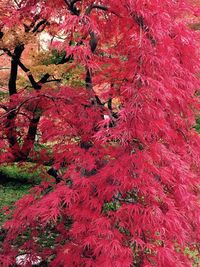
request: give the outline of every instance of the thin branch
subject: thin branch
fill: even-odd
[[[2,48],[2,49],[9,57],[13,57],[13,55],[10,51],[10,50],[6,48]]]
[[[23,112],[19,112],[16,114],[21,115],[25,117],[26,117],[30,122],[31,118],[27,113]]]
[[[4,109],[6,112],[8,109],[8,107],[2,104],[0,104],[0,108]]]
[[[27,77],[28,77],[31,84],[34,89],[37,90],[41,89],[41,85],[38,84],[35,80],[31,72],[30,73],[30,69],[28,69],[20,60],[19,63],[18,63],[20,67],[27,75]]]
[[[45,83],[54,82],[61,82],[62,80],[63,79],[58,79],[54,78],[50,80],[45,81],[47,82]]]
[[[103,10],[104,11],[108,11],[108,7],[100,5],[94,4],[90,5],[86,10],[85,15],[89,16],[88,15],[92,12],[91,11],[96,8],[97,9]]]
[[[37,24],[32,31],[32,33],[36,33],[37,32],[38,33],[44,30],[44,28],[50,23],[45,19],[42,20],[38,23]],[[40,29],[40,28],[42,25],[43,27]]]
[[[89,6],[86,10],[85,15],[87,15],[87,16],[91,14],[89,13],[91,13],[93,9],[98,9],[103,11],[107,11],[111,13],[112,14],[116,15],[117,17],[121,17],[121,15],[112,10],[107,7],[102,5],[93,4]]]
[[[70,3],[72,6],[76,3],[82,0],[72,0],[74,1],[70,1]]]
[[[108,108],[111,112],[112,110],[112,98],[109,98],[107,105],[108,105]]]
[[[132,204],[136,204],[137,202],[138,201],[133,198],[126,198],[118,197],[114,197],[115,202],[116,201],[128,203]]]
[[[21,7],[21,3],[17,3],[19,2],[17,0],[13,0],[17,7],[20,8]]]
[[[42,78],[38,81],[38,84],[45,84],[50,76],[52,76],[48,73],[47,73],[45,74],[44,74]]]
[[[37,83],[35,80],[30,70],[20,61],[19,60],[19,65],[21,68],[27,75],[32,86],[35,90],[40,90],[42,88],[42,84],[44,84],[48,82],[54,82],[52,81],[61,82],[61,79],[54,79],[54,78],[50,80],[48,80],[51,75],[47,73],[43,75],[43,76]],[[62,63],[57,63],[59,64],[63,64],[64,60],[63,59]]]
[[[137,14],[137,13],[133,13],[131,14],[135,21],[137,25],[141,28],[143,32],[145,32],[147,37],[150,41],[153,46],[155,46],[157,42],[155,38],[149,33],[149,28],[146,24],[143,16]]]
[[[96,95],[95,94],[96,103],[101,106],[104,106],[104,103],[101,102],[100,98]]]
[[[68,0],[64,0],[64,1],[69,8],[70,8],[70,2],[69,4]]]
[[[10,70],[10,68],[8,67],[0,67],[0,70]]]
[[[26,99],[20,103],[17,107],[10,109],[8,110],[10,111],[8,111],[1,116],[0,115],[0,119],[1,119],[9,115],[10,114],[14,113],[12,112],[17,112],[18,113],[21,107],[29,101],[35,99],[39,98],[38,99],[40,98],[38,97],[32,97],[27,99]]]
[[[28,98],[23,101],[17,106],[4,113],[0,118],[1,119],[5,117],[11,113],[13,112],[17,112],[18,113],[22,106],[28,102],[32,100],[38,100],[42,98],[42,97],[52,100],[55,104],[55,99],[57,100],[61,100],[70,105],[71,104],[73,104],[73,102],[71,102],[68,98],[62,97],[56,97],[46,94],[40,94],[39,96],[35,96]]]

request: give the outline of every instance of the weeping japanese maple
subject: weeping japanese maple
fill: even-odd
[[[31,127],[41,133],[41,142],[50,143],[53,147],[51,158],[52,166],[48,173],[55,177],[51,180],[45,180],[31,190],[30,194],[18,201],[11,219],[3,225],[7,232],[1,251],[0,261],[4,267],[13,264],[17,255],[26,253],[27,259],[25,265],[29,266],[35,257],[40,257],[51,266],[78,266],[125,267],[136,266],[145,267],[156,266],[161,267],[192,266],[191,262],[184,254],[185,247],[199,243],[199,230],[198,181],[200,166],[200,138],[193,128],[198,104],[195,94],[199,86],[196,76],[199,66],[195,33],[188,28],[186,18],[188,13],[195,14],[196,10],[185,1],[126,0],[122,1],[112,0],[93,1],[87,0],[43,1],[27,0],[18,2],[17,7],[10,7],[9,12],[2,19],[4,26],[23,25],[27,32],[36,18],[48,24],[48,30],[53,28],[57,35],[62,36],[62,42],[58,40],[52,44],[57,49],[65,52],[70,68],[81,67],[83,83],[77,88],[61,85],[52,89],[50,85],[43,87],[45,79],[36,84],[18,56],[17,65],[28,74],[33,90],[16,90],[10,96],[9,109],[1,112],[5,127],[2,130],[2,161],[20,161],[35,153],[33,148],[34,138],[23,139],[22,144],[17,144],[21,129],[26,129],[31,122],[19,110],[31,117],[37,108]],[[47,160],[42,153],[35,158],[41,164]],[[44,238],[52,245],[45,245]],[[3,51],[9,55],[9,49]],[[23,48],[23,39],[20,44]]]

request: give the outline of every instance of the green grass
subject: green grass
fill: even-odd
[[[8,218],[4,211],[5,207],[9,207],[12,211],[13,206],[14,208],[14,203],[23,196],[28,193],[29,189],[35,185],[35,184],[39,184],[41,180],[40,177],[42,174],[42,169],[38,169],[37,167],[37,170],[35,165],[31,163],[26,163],[20,164],[14,163],[16,164],[4,164],[0,165],[0,227]]]
[[[0,227],[8,218],[4,213],[2,208],[9,207],[12,209],[13,206],[14,208],[14,203],[24,195],[28,193],[28,190],[32,187],[31,184],[9,183],[7,184],[0,185]]]
[[[6,164],[0,165],[0,184],[5,183],[7,182],[5,181],[12,182],[29,183],[34,184],[38,184],[40,181],[41,170],[34,168],[36,166],[31,163],[26,163],[22,164]]]

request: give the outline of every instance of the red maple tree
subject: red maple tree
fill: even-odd
[[[199,243],[199,229],[198,180],[200,168],[200,138],[193,128],[195,121],[195,113],[199,105],[195,97],[199,84],[196,74],[199,67],[197,49],[196,34],[187,27],[186,14],[197,14],[197,10],[186,1],[124,0],[104,0],[95,2],[90,0],[22,0],[1,2],[1,49],[11,60],[11,69],[8,87],[9,97],[1,106],[1,117],[4,126],[1,130],[1,162],[21,162],[32,156],[40,165],[48,160],[53,164],[48,172],[55,180],[44,180],[27,195],[17,202],[12,219],[3,224],[7,232],[0,254],[1,266],[9,266],[15,262],[15,257],[21,253],[28,255],[26,266],[30,266],[33,259],[39,256],[51,266],[150,267],[150,266],[171,267],[177,266],[181,267],[192,266],[190,261],[184,254],[184,247]],[[51,74],[45,73],[37,82],[29,68],[22,62],[22,55],[28,39],[44,30],[62,37],[62,41],[51,42],[55,49],[66,51],[58,64],[69,63],[70,69],[80,66],[84,79],[83,84],[75,88],[61,84],[57,86],[51,86]],[[49,157],[46,153],[35,154],[34,149],[35,138],[38,131],[43,143],[51,143],[53,152]],[[19,68],[26,73],[31,88],[17,88],[17,76]],[[9,45],[4,40],[5,32],[17,26],[19,37]],[[45,246],[43,240],[52,240],[52,245]]]

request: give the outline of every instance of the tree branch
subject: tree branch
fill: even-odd
[[[16,84],[18,68],[18,64],[22,53],[24,49],[24,45],[22,44],[20,44],[15,47],[13,56],[12,57],[11,64],[11,68],[9,81],[8,85],[9,89],[9,94],[10,96],[17,93]]]
[[[91,12],[92,10],[96,8],[97,9],[103,10],[104,11],[108,11],[108,8],[105,6],[94,4],[91,5],[86,9],[85,14],[86,15],[88,16]]]
[[[157,42],[153,36],[149,33],[149,28],[146,24],[143,16],[137,14],[137,13],[133,13],[131,14],[135,21],[138,26],[145,32],[147,37],[150,41],[153,46],[155,46]]]
[[[64,2],[65,2],[67,6],[69,11],[74,15],[79,16],[80,14],[80,10],[77,9],[75,5],[76,2],[81,1],[79,0],[70,1],[70,3],[68,0],[64,0]]]
[[[7,117],[5,123],[5,132],[9,145],[13,152],[13,156],[15,156],[15,152],[20,150],[18,149],[20,149],[17,138],[17,132],[15,123],[16,117],[16,112],[13,110],[9,108],[8,107],[8,112],[9,110],[11,111],[7,113]],[[15,94],[17,93],[16,83],[17,79],[18,67],[19,60],[24,49],[24,45],[22,44],[20,44],[15,47],[11,62],[11,67],[9,81],[8,85],[9,93],[10,97]],[[8,54],[10,53],[9,50],[5,49]],[[12,101],[13,100],[10,100],[10,104]]]
[[[70,1],[70,3],[72,6],[76,3],[82,0],[72,0],[74,1]]]
[[[45,19],[44,19],[39,22],[37,24],[32,31],[32,33],[36,33],[37,32],[38,33],[44,30],[45,27],[49,24],[47,20]],[[39,31],[39,29],[43,24],[43,26]]]
[[[23,160],[27,158],[30,153],[31,149],[32,150],[35,140],[35,138],[37,131],[38,126],[41,116],[40,112],[38,112],[38,107],[36,107],[34,112],[33,117],[30,121],[30,122],[27,135],[23,143],[23,145],[20,151],[20,155],[17,160]]]
[[[69,8],[70,8],[70,2],[69,4],[68,0],[64,0],[64,1]]]
[[[32,86],[35,90],[37,90],[41,89],[41,85],[38,84],[35,80],[33,76],[30,71],[30,69],[28,69],[20,60],[19,63],[18,63],[20,67],[27,75]]]
[[[105,6],[96,4],[93,4],[89,6],[86,10],[85,15],[88,15],[86,16],[90,15],[91,11],[94,9],[98,9],[103,11],[107,11],[117,16],[118,17],[122,17],[114,11]]]

